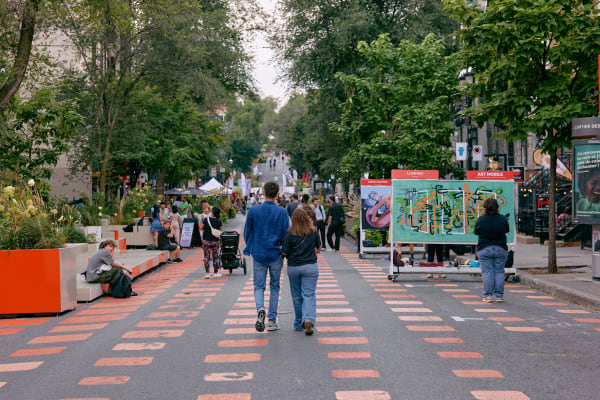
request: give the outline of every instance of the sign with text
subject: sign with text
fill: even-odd
[[[388,229],[391,215],[391,180],[387,179],[363,179],[361,182],[361,229],[366,230],[377,229],[381,230]]]
[[[398,169],[396,170],[392,170],[392,179],[439,179],[439,171],[435,170],[414,170]]]
[[[514,176],[514,181],[517,182],[524,182],[525,178],[525,167],[519,166],[509,166],[509,171],[513,172]]]
[[[191,244],[194,227],[194,222],[192,221],[190,222],[183,222],[181,230],[180,247],[183,248],[187,248],[191,247]]]
[[[515,226],[514,181],[510,180],[477,180],[455,181],[436,180],[436,181],[393,179],[392,184],[392,217],[391,221],[392,237],[395,242],[412,243],[454,243],[475,244],[478,240],[478,236],[474,234],[475,221],[484,213],[483,203],[486,199],[491,197],[497,200],[500,206],[500,213],[508,219],[510,231],[507,235],[507,243],[515,243]]]
[[[589,117],[587,118],[576,118],[572,120],[572,137],[576,138],[595,137],[600,136],[600,117]]]
[[[514,180],[514,173],[511,171],[467,171],[467,180]]]
[[[578,223],[591,224],[600,224],[600,142],[591,140],[587,141],[578,140],[574,142],[573,154],[574,176],[573,188],[574,200],[574,218]]]

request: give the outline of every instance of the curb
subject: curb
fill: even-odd
[[[523,271],[519,271],[518,274],[520,282],[530,287],[577,304],[597,310],[600,310],[600,297],[594,296],[584,292],[566,287],[537,278]]]

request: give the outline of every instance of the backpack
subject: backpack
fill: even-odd
[[[123,273],[121,273],[114,285],[111,285],[111,289],[112,297],[119,298],[130,298],[132,290],[131,282],[131,278]]]
[[[508,253],[507,262],[506,260],[505,268],[512,268],[514,263],[514,252],[513,250],[509,250]]]

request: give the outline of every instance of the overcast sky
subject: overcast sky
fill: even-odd
[[[254,63],[253,74],[262,97],[272,96],[280,99],[280,107],[285,101],[285,85],[281,82],[274,82],[281,71],[277,69],[276,63],[273,59],[274,53],[267,43],[266,35],[262,34],[257,34],[255,39],[250,45],[249,51],[253,54],[255,59]],[[259,0],[257,1],[269,15],[275,11],[276,0]]]

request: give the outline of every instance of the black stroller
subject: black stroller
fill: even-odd
[[[234,231],[224,231],[220,237],[220,252],[219,256],[221,263],[221,268],[229,270],[230,275],[233,269],[240,267],[244,269],[244,273],[246,276],[247,271],[245,258],[239,248],[240,236],[238,232]]]

